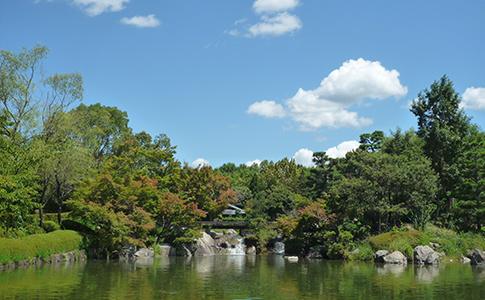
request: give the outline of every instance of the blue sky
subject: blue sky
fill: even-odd
[[[44,66],[47,74],[79,72],[83,75],[85,91],[83,102],[87,105],[99,102],[128,112],[131,126],[135,132],[146,131],[153,136],[165,132],[177,147],[177,159],[190,164],[204,161],[215,167],[228,162],[239,164],[266,159],[275,161],[292,156],[300,163],[308,165],[313,151],[326,151],[333,156],[340,156],[357,145],[360,134],[380,129],[387,133],[399,126],[405,130],[416,126],[416,119],[407,107],[418,93],[446,74],[455,83],[455,88],[463,97],[466,111],[478,125],[484,125],[485,118],[485,1],[433,1],[406,1],[265,0],[0,0],[0,49],[14,52],[41,43],[52,49]]]

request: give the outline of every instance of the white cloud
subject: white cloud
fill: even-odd
[[[471,87],[466,89],[462,96],[462,104],[461,102],[462,107],[467,108],[474,110],[485,110],[485,88],[479,87],[480,88]]]
[[[359,116],[357,112],[348,111],[352,106],[360,104],[367,98],[376,99],[384,99],[392,96],[401,97],[407,94],[407,87],[402,86],[399,80],[400,73],[395,70],[387,70],[377,61],[373,62],[361,59],[347,61],[338,69],[333,71],[321,82],[320,86],[313,90],[304,90],[300,88],[294,96],[284,102],[285,106],[272,101],[255,102],[250,108],[257,104],[268,103],[266,110],[260,109],[259,113],[251,109],[247,113],[256,113],[268,117],[278,117],[289,116],[300,125],[300,130],[306,131],[324,127],[338,128],[343,127],[360,127],[372,124],[372,119]],[[278,114],[269,112],[275,112],[277,107]]]
[[[274,13],[291,10],[292,9],[299,5],[299,0],[256,0],[253,4],[253,8],[255,12],[259,14],[268,13]]]
[[[345,154],[356,149],[360,146],[360,143],[354,140],[350,141],[347,141],[343,142],[337,146],[335,147],[329,148],[326,152],[327,156],[331,158],[338,158],[345,157]]]
[[[255,160],[246,162],[245,165],[249,167],[250,167],[255,164],[259,166],[261,164],[261,160],[257,159]]]
[[[261,18],[262,22],[252,25],[249,29],[248,37],[265,36],[270,35],[277,36],[282,35],[287,33],[291,33],[302,28],[302,22],[298,16],[292,15],[286,12],[277,14],[275,17],[263,16]]]
[[[281,104],[276,104],[276,102],[274,101],[267,101],[265,100],[261,102],[257,102],[253,104],[248,108],[247,113],[251,114],[255,114],[263,116],[269,118],[275,117],[280,118],[284,117],[286,115],[285,110]]]
[[[128,25],[134,25],[134,26],[143,28],[144,27],[156,27],[160,25],[162,23],[155,17],[154,13],[150,15],[146,16],[138,16],[138,15],[131,18],[125,18],[121,19],[121,22]]]
[[[121,11],[125,8],[124,3],[127,3],[131,0],[73,0],[72,4],[73,3],[79,6],[86,11],[89,16],[96,16],[103,13],[108,11],[115,12]]]
[[[196,159],[193,163],[192,161],[192,166],[196,168],[202,166],[210,166],[210,165],[209,161],[206,160],[202,158],[200,158]]]
[[[310,149],[303,148],[296,152],[294,156],[292,157],[294,158],[296,163],[302,165],[306,167],[312,167],[315,165],[312,160],[313,156],[313,151],[309,150]]]

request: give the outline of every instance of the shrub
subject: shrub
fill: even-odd
[[[60,229],[60,228],[59,224],[53,221],[44,221],[43,226],[43,228],[47,233],[55,231]]]
[[[45,234],[36,234],[20,239],[0,238],[0,263],[17,262],[26,259],[30,259],[36,257],[47,257],[53,254],[69,252],[80,249],[82,242],[82,237],[78,232],[66,230],[63,231],[59,230]]]
[[[349,259],[352,260],[370,261],[373,260],[375,251],[373,249],[371,245],[367,242],[359,245],[357,245],[358,253],[353,254],[349,254]]]
[[[420,231],[414,230],[404,232],[404,231],[393,232],[389,232],[372,237],[369,241],[374,250],[391,250],[391,244],[393,244],[393,247],[408,247],[408,244],[413,250],[416,246],[430,243],[429,242],[429,237]],[[403,239],[407,244],[403,242],[398,242]]]

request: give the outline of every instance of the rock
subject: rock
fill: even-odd
[[[225,235],[230,236],[237,236],[238,234],[234,229],[230,229],[226,231]]]
[[[285,260],[286,259],[290,262],[298,262],[299,259],[298,256],[285,256]]]
[[[119,254],[119,259],[121,260],[125,260],[134,259],[135,257],[134,255],[137,249],[136,246],[130,244],[123,246],[123,247],[120,253]]]
[[[470,260],[470,264],[473,265],[485,265],[485,252],[478,249],[474,249],[468,253],[468,257]]]
[[[407,264],[407,260],[405,256],[399,251],[395,251],[391,253],[386,255],[383,257],[384,263],[395,264]]]
[[[374,255],[374,261],[377,262],[382,262],[383,264],[384,260],[384,257],[389,254],[389,251],[385,250],[378,250]]]
[[[158,245],[157,245],[159,253],[157,256],[161,257],[165,257],[170,256],[170,254],[172,247],[170,245],[164,244],[160,244]]]
[[[204,232],[202,237],[197,239],[196,242],[196,250],[194,253],[195,256],[198,256],[213,255],[216,253],[215,250],[215,242],[213,238],[208,234]]]
[[[313,246],[315,247],[311,247],[309,252],[306,257],[310,259],[322,259],[324,258],[322,254],[323,250],[324,252],[324,247],[322,246]]]
[[[416,264],[435,265],[439,265],[440,263],[440,259],[439,254],[432,249],[428,246],[416,246],[414,250],[414,263]]]
[[[436,243],[430,242],[429,245],[430,245],[432,249],[436,250],[440,248],[440,245]]]
[[[189,246],[182,244],[176,248],[176,255],[179,256],[184,256],[188,257],[192,256],[192,252],[190,248],[191,248],[189,244]]]
[[[355,255],[360,253],[360,251],[357,247],[356,249],[350,252],[349,254],[351,255]]]
[[[312,259],[323,259],[323,255],[317,250],[310,250],[307,256],[307,258]]]
[[[140,249],[134,253],[134,257],[139,258],[145,258],[154,257],[154,249],[152,248],[142,248]]]
[[[471,263],[471,259],[467,257],[462,257],[461,260],[462,263],[466,264]]]
[[[248,255],[256,255],[257,253],[256,247],[255,246],[251,246],[247,248],[246,253]]]

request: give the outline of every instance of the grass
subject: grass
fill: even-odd
[[[53,254],[63,253],[78,250],[81,248],[83,239],[81,235],[75,231],[65,230],[59,230],[45,234],[34,234],[20,239],[4,238],[0,238],[0,263],[18,262],[27,259],[31,259],[37,257],[46,258]]]

